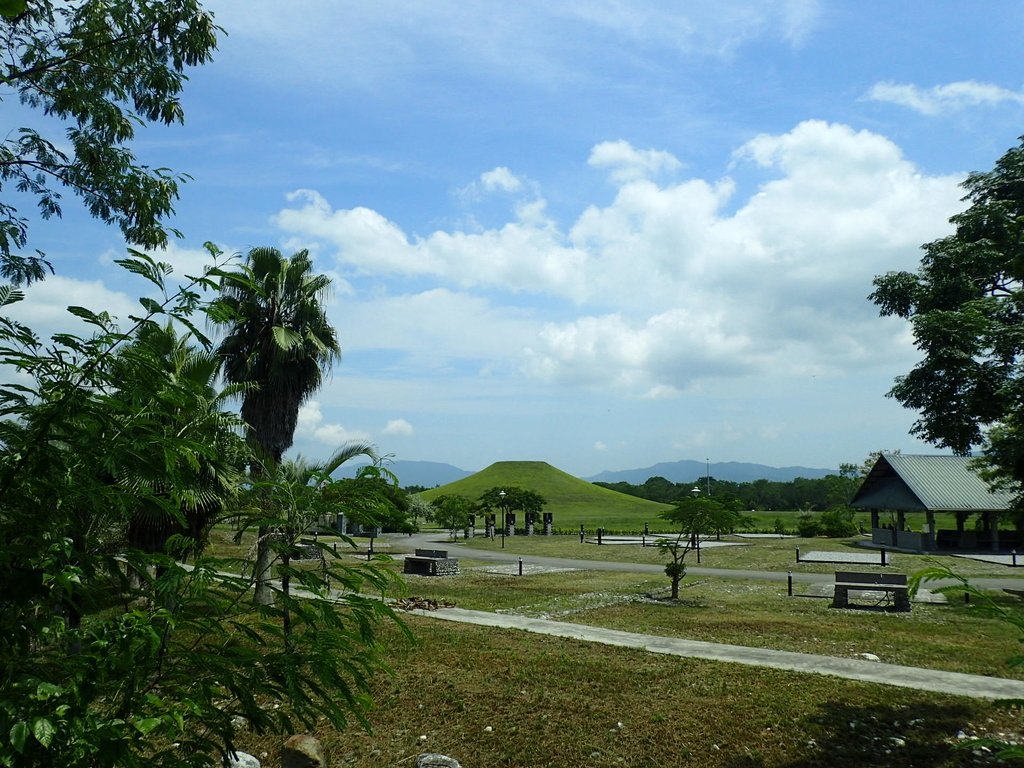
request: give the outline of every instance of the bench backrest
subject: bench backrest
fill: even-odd
[[[420,549],[415,549],[415,555],[418,557],[431,558],[448,559],[448,550]]]
[[[835,577],[837,583],[843,583],[873,585],[882,585],[907,586],[907,574],[883,573],[843,572],[837,570]]]

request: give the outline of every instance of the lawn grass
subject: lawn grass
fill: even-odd
[[[397,633],[385,628],[384,644],[394,674],[373,679],[372,735],[351,726],[343,735],[325,729],[315,734],[327,745],[334,766],[407,766],[419,752],[436,751],[456,757],[465,766],[703,766],[728,768],[995,765],[990,753],[953,748],[963,734],[1022,739],[1020,713],[980,701],[819,676],[673,657],[505,630],[447,623],[416,616],[405,616],[419,643],[405,645]],[[677,605],[644,600],[647,594],[663,594],[669,583],[664,576],[623,572],[575,570],[523,576],[496,575],[476,566],[484,561],[462,557],[460,577],[409,577],[398,596],[429,597],[471,609],[503,611],[638,632],[848,657],[871,652],[885,662],[1015,678],[1022,675],[1004,662],[1019,647],[1012,628],[981,613],[977,605],[915,606],[911,614],[832,610],[824,598],[786,597],[784,583],[688,576]],[[507,553],[568,555],[660,563],[656,550],[637,547],[580,545],[576,537],[507,538]],[[759,540],[751,547],[705,550],[705,565],[773,568],[789,564],[797,540]],[[242,734],[238,746],[272,763],[283,738]],[[248,543],[234,544],[228,531],[215,532],[213,548],[223,555],[237,554]],[[814,549],[844,548],[843,542],[799,539]],[[478,540],[472,547],[500,547],[500,543]],[[401,570],[396,560],[385,567]]]
[[[437,752],[455,757],[463,766],[600,767],[650,768],[665,766],[723,768],[794,768],[816,766],[847,768],[881,765],[944,767],[995,764],[991,757],[953,748],[960,734],[1016,734],[1019,716],[985,702],[821,676],[670,657],[564,639],[408,617],[407,621],[420,641],[414,646],[403,645],[395,634],[388,641],[394,673],[374,680],[375,709],[370,713],[372,735],[352,727],[342,735],[325,729],[315,733],[327,747],[331,766],[411,766],[417,753]],[[275,756],[281,739],[242,734],[238,747],[270,761]]]
[[[954,600],[947,605],[915,604],[911,614],[873,610],[834,610],[825,596],[787,596],[786,584],[715,578],[688,578],[683,582],[678,605],[647,597],[664,598],[668,587],[668,578],[645,577],[638,574],[584,570],[523,576],[495,575],[484,568],[466,570],[458,577],[438,578],[407,576],[405,594],[451,603],[466,609],[498,611],[662,636],[852,658],[868,652],[878,656],[883,662],[975,674],[1024,679],[1024,669],[1006,663],[1017,644],[1018,633],[1006,623],[990,617],[979,604],[965,605]]]

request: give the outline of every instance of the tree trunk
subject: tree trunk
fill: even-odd
[[[679,584],[681,579],[677,577],[672,577],[671,594],[671,598],[674,600],[678,600],[679,590]]]
[[[269,583],[271,579],[274,553],[270,540],[272,533],[271,528],[262,526],[258,530],[257,549],[254,576],[255,580],[254,605],[274,605],[274,595]]]

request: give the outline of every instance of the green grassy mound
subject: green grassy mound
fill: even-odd
[[[422,496],[428,500],[443,494],[457,494],[475,500],[485,491],[493,487],[512,486],[536,492],[546,500],[544,511],[553,513],[555,529],[576,530],[582,523],[589,531],[598,527],[636,531],[641,530],[645,521],[653,527],[663,527],[658,515],[672,506],[626,495],[584,481],[541,461],[506,461],[496,463],[470,476],[449,484],[423,492]]]

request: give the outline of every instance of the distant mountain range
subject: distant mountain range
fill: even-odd
[[[818,479],[831,474],[837,474],[839,470],[796,466],[778,468],[759,464],[735,462],[710,463],[710,474],[713,479],[734,482],[751,482],[761,479],[780,482],[787,482],[799,477],[810,479]],[[651,477],[659,476],[675,483],[693,481],[706,475],[708,471],[706,462],[690,460],[683,460],[675,462],[660,463],[644,468],[615,471],[605,471],[586,479],[592,482],[625,482],[636,485],[641,484]]]
[[[415,461],[399,460],[385,464],[386,468],[396,474],[402,487],[415,486],[422,486],[428,489],[460,480],[475,473],[460,469],[450,464],[426,461]],[[334,473],[334,477],[341,478],[353,478],[362,465],[354,464],[352,465],[343,465]]]
[[[815,479],[838,473],[837,469],[812,468],[796,466],[778,468],[760,464],[733,462],[719,462],[710,464],[711,477],[719,480],[735,482],[750,482],[760,479],[782,482],[787,482],[799,477]],[[690,460],[660,463],[644,468],[603,472],[583,479],[592,482],[625,482],[636,485],[642,484],[651,477],[660,476],[672,482],[690,482],[705,476],[707,470],[705,462]],[[397,475],[401,486],[423,486],[427,488],[445,485],[475,474],[449,464],[439,462],[398,460],[387,464],[387,468]],[[343,466],[334,474],[338,477],[354,477],[359,465]]]

